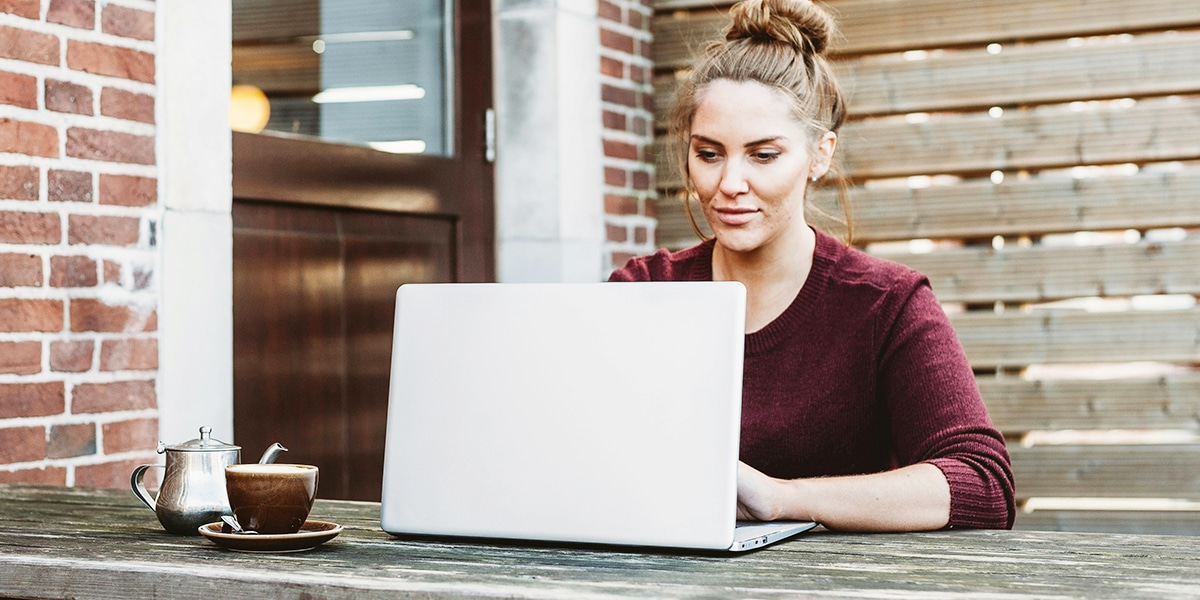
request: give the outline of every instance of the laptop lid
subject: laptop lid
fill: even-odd
[[[380,526],[389,533],[482,537],[728,550],[733,544],[744,335],[745,287],[732,281],[575,284],[408,284],[398,289]]]

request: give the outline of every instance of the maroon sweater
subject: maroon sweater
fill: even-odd
[[[812,269],[796,299],[779,317],[760,330],[746,335],[740,459],[768,475],[784,479],[872,473],[926,461],[940,468],[948,480],[951,494],[950,527],[1011,528],[1015,514],[1013,479],[1004,440],[991,423],[959,341],[924,276],[904,266],[867,255],[819,231]],[[610,276],[610,281],[712,280],[712,240],[688,249],[635,258]]]

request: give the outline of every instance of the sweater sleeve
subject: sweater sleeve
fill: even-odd
[[[880,392],[890,414],[895,456],[899,466],[927,462],[937,466],[944,474],[950,486],[951,508],[948,527],[1011,528],[1015,517],[1015,493],[1010,461],[1002,435],[994,428],[982,400],[971,368],[949,321],[925,279],[915,274],[919,281],[906,283],[909,293],[892,296],[906,299],[894,313],[894,319],[881,318],[879,374]]]

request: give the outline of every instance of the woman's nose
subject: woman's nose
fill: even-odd
[[[735,196],[749,192],[748,182],[740,165],[735,161],[728,161],[723,168],[719,188],[723,195],[730,196]]]

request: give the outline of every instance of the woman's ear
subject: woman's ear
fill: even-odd
[[[815,180],[825,175],[829,170],[831,166],[833,157],[838,141],[837,134],[833,132],[825,132],[815,147],[815,153],[810,168],[810,179]]]

